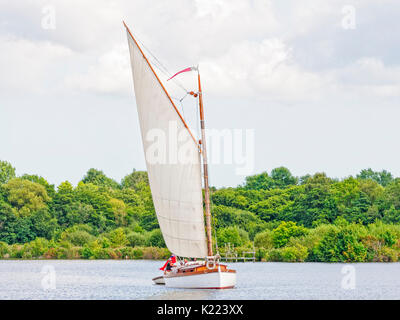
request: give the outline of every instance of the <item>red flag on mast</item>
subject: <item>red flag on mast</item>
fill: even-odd
[[[172,77],[167,80],[168,81],[175,77],[176,76],[181,73],[188,72],[193,70],[197,70],[197,68],[195,67],[189,67],[187,68],[182,70],[173,75]]]

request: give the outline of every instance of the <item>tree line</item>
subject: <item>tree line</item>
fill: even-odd
[[[272,261],[321,261],[326,262],[349,261],[398,261],[400,254],[400,178],[395,178],[385,170],[378,172],[368,169],[362,170],[358,175],[340,179],[332,179],[322,172],[295,178],[287,168],[282,167],[248,177],[242,185],[232,188],[211,189],[211,206],[216,243],[221,254],[225,253],[227,243],[233,245],[238,253],[254,246],[259,260]],[[76,187],[66,181],[56,187],[40,176],[27,174],[16,176],[14,167],[6,161],[0,161],[0,258],[86,258],[90,259],[123,258],[139,259],[148,258],[165,258],[170,254],[166,248],[155,213],[146,171],[134,171],[124,177],[120,183],[108,177],[100,170],[90,169]]]

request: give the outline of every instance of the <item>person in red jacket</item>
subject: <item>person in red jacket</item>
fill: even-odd
[[[175,255],[171,255],[164,265],[159,269],[165,272],[168,271],[170,271],[173,265],[174,266],[176,263],[176,257]]]

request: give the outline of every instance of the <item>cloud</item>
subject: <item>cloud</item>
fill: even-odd
[[[343,91],[350,92],[354,95],[364,96],[374,96],[382,98],[400,97],[400,66],[394,66],[388,67],[380,59],[373,57],[364,57],[342,68],[331,71],[332,77],[334,77],[338,85],[340,85]]]
[[[299,3],[295,1],[283,2],[273,2],[269,0],[192,0],[153,1],[141,0],[133,2],[97,0],[89,0],[82,3],[58,0],[54,5],[56,30],[42,30],[43,9],[49,2],[42,0],[29,2],[23,6],[13,1],[2,0],[4,8],[0,14],[2,22],[0,50],[2,72],[0,82],[3,88],[26,86],[30,90],[61,90],[60,85],[66,85],[63,90],[123,95],[132,94],[132,82],[130,74],[129,57],[122,20],[126,20],[132,30],[172,72],[186,66],[200,64],[205,78],[204,85],[208,92],[215,94],[288,102],[314,100],[332,92],[338,97],[352,90],[367,91],[369,95],[390,97],[398,95],[398,60],[392,60],[389,67],[379,53],[385,51],[383,44],[368,53],[368,58],[363,58],[361,47],[373,48],[365,36],[374,13],[386,14],[389,7],[398,8],[392,0],[384,0],[386,10],[377,12],[371,0],[352,1],[356,9],[357,27],[353,34],[341,28],[343,6],[349,4],[345,1],[323,3],[310,0]],[[385,40],[393,50],[395,40],[389,38]],[[387,25],[373,24],[377,29],[387,30]]]
[[[132,79],[130,69],[130,63],[126,45],[115,46],[111,51],[109,51],[103,54],[93,63],[93,62],[81,73],[74,73],[66,77],[65,82],[68,87],[86,92],[123,95],[129,94],[132,90]]]
[[[310,97],[315,97],[316,93],[326,84],[327,79],[317,74],[305,71],[292,59],[291,52],[291,48],[287,47],[279,38],[271,38],[256,42],[246,41],[232,46],[230,50],[223,55],[215,59],[206,60],[200,64],[209,83],[205,85],[208,91],[213,94],[222,95],[253,97],[257,97],[263,100],[273,100],[292,101],[298,99],[310,99]]]
[[[70,49],[63,46],[46,41],[34,41],[7,36],[0,36],[0,87],[3,92],[23,91],[26,92],[44,93],[52,89],[57,88],[60,83],[60,72],[62,75],[64,68],[64,62],[72,57],[73,53]]]

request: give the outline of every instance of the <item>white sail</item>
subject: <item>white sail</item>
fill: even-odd
[[[198,146],[186,125],[139,47],[127,28],[130,55],[136,100],[150,186],[154,204],[161,231],[167,246],[171,252],[179,256],[201,258],[207,256],[207,249],[204,222],[202,191],[202,182],[200,156]],[[166,145],[166,161],[155,161],[149,158],[148,151],[154,148],[155,141],[151,141],[148,136],[161,131],[165,134],[166,142],[172,141],[176,143],[177,148],[173,150]],[[170,156],[170,152],[178,152],[184,147],[186,151],[186,159],[183,164],[179,159],[177,154]],[[178,140],[173,136],[175,132],[170,128],[174,128],[179,134]],[[163,153],[162,147],[158,152]]]

